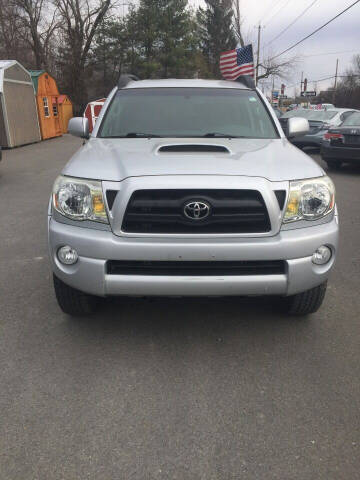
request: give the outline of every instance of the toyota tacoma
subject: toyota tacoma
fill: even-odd
[[[73,118],[69,125],[69,132],[84,139],[84,144],[68,162],[54,184],[48,211],[48,239],[56,297],[62,310],[71,315],[88,314],[96,308],[100,297],[117,296],[277,296],[290,314],[304,315],[315,312],[323,301],[330,272],[334,264],[338,245],[338,220],[333,183],[320,166],[287,140],[273,110],[262,93],[247,81],[195,80],[137,80],[131,76],[122,76],[117,87],[109,94],[91,135],[86,118]],[[303,136],[309,128],[306,118],[289,118],[287,137]]]

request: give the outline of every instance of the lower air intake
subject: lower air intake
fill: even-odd
[[[128,260],[124,261],[114,260],[107,261],[107,274],[112,275],[176,276],[232,276],[265,275],[279,275],[285,273],[285,261],[278,260],[274,261],[134,261]]]

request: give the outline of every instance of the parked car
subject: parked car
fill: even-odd
[[[311,104],[309,105],[309,109],[318,110],[334,110],[335,108],[336,107],[332,104],[328,103],[323,103],[319,104]]]
[[[327,163],[330,168],[340,168],[343,163],[360,163],[360,112],[354,112],[351,116],[347,117],[343,123],[338,127],[329,129],[327,133],[324,136],[321,148],[321,155],[323,160]]]
[[[289,106],[288,104],[287,111],[289,111],[299,108],[299,105],[297,104],[290,104]]]
[[[283,111],[278,108],[279,107],[272,106],[274,112],[278,119],[283,115]]]
[[[48,230],[49,248],[57,300],[63,311],[72,315],[87,314],[95,309],[99,297],[118,295],[155,296],[278,295],[291,314],[305,315],[316,311],[323,301],[328,277],[335,261],[338,243],[338,223],[333,182],[316,162],[287,141],[273,110],[260,90],[239,82],[208,80],[121,80],[118,87],[113,89],[104,105],[90,138],[87,118],[73,118],[69,125],[70,133],[88,140],[71,159],[55,182],[49,205]],[[306,134],[309,122],[303,118],[290,118],[287,131],[291,137]]]
[[[310,128],[309,132],[305,135],[297,137],[291,140],[293,144],[301,148],[307,147],[318,148],[320,149],[324,135],[330,127],[338,126],[349,116],[356,110],[354,109],[317,110],[299,109],[298,110],[285,113],[280,119],[281,126],[286,130],[288,119],[295,116],[305,118],[309,121]]]

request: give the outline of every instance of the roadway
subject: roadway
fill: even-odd
[[[360,215],[359,200],[360,168],[347,167],[331,174],[336,184],[341,224],[341,249],[324,304],[318,313],[304,320],[279,315],[270,300],[226,298],[208,299],[107,299],[98,313],[91,318],[71,319],[59,310],[53,292],[46,242],[46,209],[53,181],[65,162],[81,143],[77,138],[65,137],[5,152],[0,167],[1,228],[0,233],[0,366],[0,476],[1,480],[147,479],[212,480],[246,479],[251,480],[346,480],[359,478],[360,316],[359,276],[360,272]]]

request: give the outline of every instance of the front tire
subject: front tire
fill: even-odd
[[[72,316],[83,316],[91,314],[95,311],[99,301],[98,297],[84,293],[64,283],[57,277],[53,274],[53,279],[56,298],[60,308],[65,313]]]
[[[316,287],[306,291],[286,298],[287,305],[287,312],[291,315],[303,316],[314,313],[320,308],[324,299],[326,291],[327,286],[327,282],[324,283]]]

